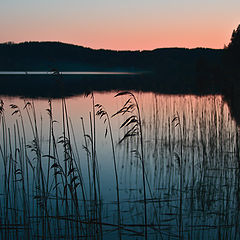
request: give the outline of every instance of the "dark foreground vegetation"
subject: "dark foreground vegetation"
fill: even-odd
[[[140,95],[129,92],[120,92],[114,96],[123,100],[116,112],[107,112],[102,104],[97,102],[94,93],[88,95],[87,100],[91,103],[87,117],[82,117],[83,109],[79,108],[77,113],[78,123],[74,128],[69,110],[68,101],[62,97],[57,108],[52,100],[48,101],[47,109],[36,109],[34,101],[25,101],[19,106],[0,101],[0,164],[1,170],[0,221],[0,239],[101,239],[105,240],[118,239],[193,239],[239,239],[240,188],[239,175],[239,154],[240,144],[237,126],[226,111],[221,97],[217,96],[197,98],[196,96],[181,96],[168,97],[155,94],[147,105],[140,101]],[[105,158],[101,158],[101,141],[106,141]],[[108,182],[102,181],[104,176],[108,176]],[[112,128],[114,121],[118,123],[116,128]],[[108,188],[112,186],[110,199]],[[106,157],[108,160],[107,165],[103,165]],[[39,117],[39,112],[44,113]]]

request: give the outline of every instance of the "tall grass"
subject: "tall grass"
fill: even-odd
[[[181,97],[149,95],[134,94],[130,92],[122,92],[115,95],[126,97],[126,101],[114,114],[110,114],[102,104],[96,104],[95,95],[91,93],[89,114],[83,117],[79,108],[79,120],[71,119],[70,108],[66,99],[61,99],[59,108],[54,107],[53,100],[47,101],[47,110],[41,114],[35,101],[25,101],[21,107],[13,103],[9,106],[0,101],[0,163],[1,169],[0,222],[0,239],[20,239],[24,237],[30,239],[58,239],[62,238],[79,239],[142,239],[212,239],[216,236],[220,239],[239,239],[239,233],[239,163],[239,135],[238,128],[232,120],[226,107],[220,97]],[[116,144],[116,132],[119,128],[120,144]],[[106,141],[109,147],[103,150],[101,141]],[[107,165],[103,165],[103,156],[108,159]],[[113,193],[109,190],[111,186],[115,187]],[[112,195],[109,199],[104,195]]]
[[[112,115],[115,116],[120,115],[118,114],[124,115],[127,113],[133,113],[136,107],[137,112],[135,116],[135,114],[133,114],[129,117],[121,124],[120,128],[126,127],[130,126],[131,127],[127,131],[123,137],[119,142],[119,143],[123,142],[126,138],[131,137],[138,135],[140,140],[140,153],[138,150],[134,150],[137,156],[140,158],[142,166],[142,174],[144,203],[144,231],[145,239],[149,238],[148,237],[148,232],[147,228],[148,224],[147,213],[147,197],[146,188],[145,163],[143,145],[143,144],[142,121],[139,106],[137,100],[134,94],[130,92],[121,92],[114,96],[116,97],[126,95],[130,96],[130,98],[128,98],[126,102],[121,109],[116,112],[116,113]]]
[[[97,109],[96,115],[100,117],[100,119],[104,118],[103,120],[107,125],[105,132],[105,138],[107,135],[109,130],[109,132],[110,138],[112,150],[113,160],[115,177],[116,185],[117,204],[118,220],[119,239],[122,239],[121,228],[121,213],[120,204],[119,185],[118,175],[117,166],[115,152],[115,148],[114,143],[112,129],[111,123],[109,115],[104,109],[104,107],[100,104],[96,104],[95,106],[98,110]]]

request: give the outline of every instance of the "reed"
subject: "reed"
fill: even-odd
[[[142,168],[143,193],[144,197],[144,235],[146,240],[148,237],[148,232],[147,225],[148,227],[147,210],[147,200],[146,185],[145,166],[144,151],[143,140],[142,121],[139,106],[136,98],[134,94],[130,92],[121,92],[117,94],[116,93],[115,97],[127,95],[130,96],[130,97],[119,111],[112,115],[112,117],[116,116],[120,114],[123,115],[130,112],[131,113],[133,112],[136,107],[137,113],[135,116],[134,114],[129,117],[124,121],[120,127],[121,128],[129,126],[131,126],[130,128],[119,142],[119,143],[123,142],[126,138],[131,137],[138,135],[140,139],[140,151],[139,153],[136,149],[135,152],[140,159],[141,160]]]
[[[0,239],[42,239],[46,238],[55,239],[61,238],[80,239],[116,239],[140,238],[159,239],[211,239],[216,236],[220,239],[238,239],[240,235],[238,231],[240,206],[239,189],[239,129],[229,116],[226,107],[218,97],[169,97],[154,95],[152,99],[155,104],[146,108],[142,99],[129,92],[123,92],[116,95],[127,97],[125,104],[114,115],[113,120],[102,104],[96,104],[95,94],[90,95],[91,107],[89,115],[80,119],[81,135],[71,119],[67,98],[60,99],[60,109],[55,107],[55,100],[48,100],[46,114],[40,115],[37,106],[38,100],[23,102],[23,107],[11,104],[9,108],[0,100],[0,164],[1,168],[0,217]],[[107,158],[112,161],[108,166],[110,173],[107,179],[113,182],[114,189],[109,202],[104,197],[108,187],[102,183],[105,172],[102,168],[101,152],[99,139],[105,138],[109,145],[110,154]],[[115,119],[120,122],[120,129],[125,132],[119,140],[120,144],[115,144],[114,134],[118,131],[114,124]],[[102,130],[100,121],[104,122],[103,137],[99,134]],[[109,220],[112,213],[116,215],[115,221]],[[176,106],[181,105],[182,109]]]
[[[119,239],[122,239],[121,228],[121,214],[120,203],[119,188],[119,184],[117,166],[115,152],[115,148],[114,143],[112,130],[111,123],[109,115],[101,104],[96,104],[95,106],[97,109],[96,115],[101,119],[103,118],[104,123],[108,124],[105,130],[105,139],[109,131],[112,150],[113,159],[114,169],[115,178],[116,186],[117,204],[118,219],[118,223]]]

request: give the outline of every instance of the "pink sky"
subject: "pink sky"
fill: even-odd
[[[117,1],[101,0],[89,0],[84,2],[75,0],[53,0],[49,1],[45,0],[39,1],[22,0],[22,1],[13,0],[1,2],[0,15],[0,27],[1,31],[0,42],[15,41],[13,42],[34,41],[58,41],[76,44],[97,49],[99,48],[123,50],[129,49],[134,50],[152,49],[164,47],[184,47],[191,48],[198,47],[223,48],[225,44],[229,43],[233,29],[237,27],[240,22],[239,12],[240,6],[240,0],[231,0],[227,1],[223,0],[195,0],[197,1],[183,0],[179,1],[175,0],[170,1],[154,0],[128,0]]]

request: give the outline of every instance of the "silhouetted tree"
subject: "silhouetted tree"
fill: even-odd
[[[239,67],[240,61],[239,55],[240,53],[240,25],[236,28],[238,29],[233,30],[233,31],[232,35],[231,40],[227,48],[226,47],[227,52],[227,56],[226,54],[227,59],[232,66],[232,67],[236,68],[236,66]]]
[[[234,29],[232,34],[231,41],[228,46],[228,49],[231,50],[239,52],[240,50],[240,23],[236,30]]]

